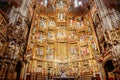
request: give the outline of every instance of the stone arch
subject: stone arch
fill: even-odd
[[[109,76],[108,77],[108,72],[112,72],[114,69],[113,61],[111,60],[107,60],[104,65],[105,75],[106,73],[106,76],[107,80]]]
[[[15,72],[16,70],[16,80],[20,80],[20,77],[22,68],[24,65],[22,61],[18,60],[18,61],[16,65]]]

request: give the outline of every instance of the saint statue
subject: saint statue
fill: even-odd
[[[65,19],[65,13],[58,13],[58,21],[64,21]]]
[[[61,77],[66,77],[65,70],[63,73],[62,71]]]

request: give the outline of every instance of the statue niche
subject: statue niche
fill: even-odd
[[[89,51],[88,46],[84,46],[80,48],[80,53],[83,55],[89,54]]]
[[[73,54],[78,53],[78,51],[77,46],[71,46],[69,49],[70,53]]]
[[[57,38],[65,38],[66,36],[66,30],[64,28],[60,28],[58,31],[57,36]]]
[[[39,41],[41,42],[45,40],[45,34],[43,32],[38,32],[37,35],[38,42]]]
[[[85,43],[83,42],[87,41],[87,36],[85,32],[81,32],[81,34],[79,38],[80,43]]]
[[[43,55],[43,48],[41,47],[37,48],[36,51],[37,55]]]
[[[69,31],[69,38],[67,39],[72,40],[77,38],[76,33],[75,31]]]
[[[60,1],[56,3],[56,10],[66,10],[67,8],[66,2],[64,1]]]
[[[65,20],[65,18],[66,14],[64,13],[59,13],[57,14],[58,22],[62,21],[63,23]]]
[[[22,20],[21,18],[18,18],[18,21],[13,25],[11,29],[12,29],[12,36],[14,36],[18,38],[21,38],[23,35],[23,31],[24,33],[23,29]]]
[[[56,24],[53,20],[49,20],[51,21],[47,24],[51,27],[57,26],[56,25]]]
[[[17,59],[20,51],[20,45],[21,44],[17,43],[15,49],[14,55],[13,58],[16,59]]]
[[[49,59],[53,59],[54,58],[54,54],[55,50],[53,46],[51,45],[52,46],[47,46],[46,50],[47,48],[47,54],[46,58]]]
[[[69,18],[68,21],[68,25],[69,27],[73,27],[74,26],[74,22],[73,18]]]
[[[11,40],[9,43],[6,53],[7,53],[7,57],[9,58],[13,58],[13,56],[15,52],[16,41],[15,40]]]
[[[53,48],[49,46],[47,46],[47,54],[53,54],[54,52],[54,48]]]
[[[46,22],[46,18],[42,17],[40,17],[40,19],[39,26],[43,28],[46,28],[46,24],[47,26]]]
[[[55,38],[55,33],[50,31],[48,33],[48,38],[54,40]]]
[[[84,22],[83,17],[78,17],[80,18],[77,18],[75,27],[78,28],[82,28],[84,26]]]

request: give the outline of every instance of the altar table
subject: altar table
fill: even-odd
[[[53,80],[75,80],[77,78],[73,77],[53,77]]]

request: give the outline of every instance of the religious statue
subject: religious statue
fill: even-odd
[[[39,39],[41,42],[43,37],[42,33],[40,33],[39,38]]]
[[[14,57],[12,58],[16,59],[18,57],[19,51],[19,46],[17,45],[15,50]]]
[[[42,32],[38,32],[37,38],[38,36],[38,41],[43,41],[44,37],[43,33]]]
[[[68,26],[72,27],[74,23],[73,19],[69,19],[68,24]]]
[[[69,38],[71,39],[75,39],[76,37],[75,33],[76,35],[75,31],[70,31],[70,35]]]
[[[84,55],[89,53],[89,51],[88,47],[84,46],[86,47],[81,47],[80,52],[81,50],[81,54]]]
[[[92,41],[93,40],[93,36],[91,35],[89,35],[89,40]]]
[[[50,46],[46,46],[48,47],[46,49],[48,54],[50,51]]]
[[[77,20],[76,24],[76,28],[82,27],[81,26],[80,21],[79,23]]]
[[[62,71],[61,77],[66,77],[65,71]]]
[[[83,21],[80,21],[80,27],[83,27],[84,25]]]
[[[15,41],[13,39],[11,42],[10,40],[9,46],[10,48],[15,49]]]
[[[60,1],[56,3],[56,9],[59,10],[63,10],[65,8],[66,4],[65,2],[61,1]]]
[[[57,18],[58,16],[58,21],[65,21],[65,13],[58,13]]]
[[[65,29],[62,28],[58,31],[57,36],[59,38],[65,38],[66,36],[66,34]]]
[[[49,26],[55,26],[57,24],[55,22],[51,20],[49,23]]]
[[[75,26],[76,28],[80,28],[83,27],[83,22],[81,21],[76,21],[76,25]]]
[[[40,19],[40,23],[39,24],[41,27],[46,28],[47,23],[46,25],[46,19],[42,17]]]
[[[71,47],[70,48],[70,53],[77,53],[78,52],[77,47],[78,46],[73,46]]]
[[[48,32],[48,38],[52,39],[53,41],[55,34],[51,32],[50,32]]]
[[[46,23],[44,21],[40,21],[40,26],[44,28],[46,27]]]
[[[96,42],[92,43],[92,48],[95,52],[97,49],[97,48],[95,43]]]
[[[16,36],[18,33],[19,35],[20,28],[19,24],[18,26],[17,24],[15,31]]]
[[[7,55],[8,56],[6,57],[13,58],[13,56],[15,52],[14,53],[16,43],[15,42],[13,39],[12,41],[10,41],[9,45],[6,51]]]
[[[37,55],[42,55],[43,53],[43,52],[42,48],[37,48]]]
[[[35,33],[36,29],[35,25],[33,28],[33,33]]]
[[[53,54],[54,52],[54,48],[51,46],[47,46],[47,53],[49,54]]]

